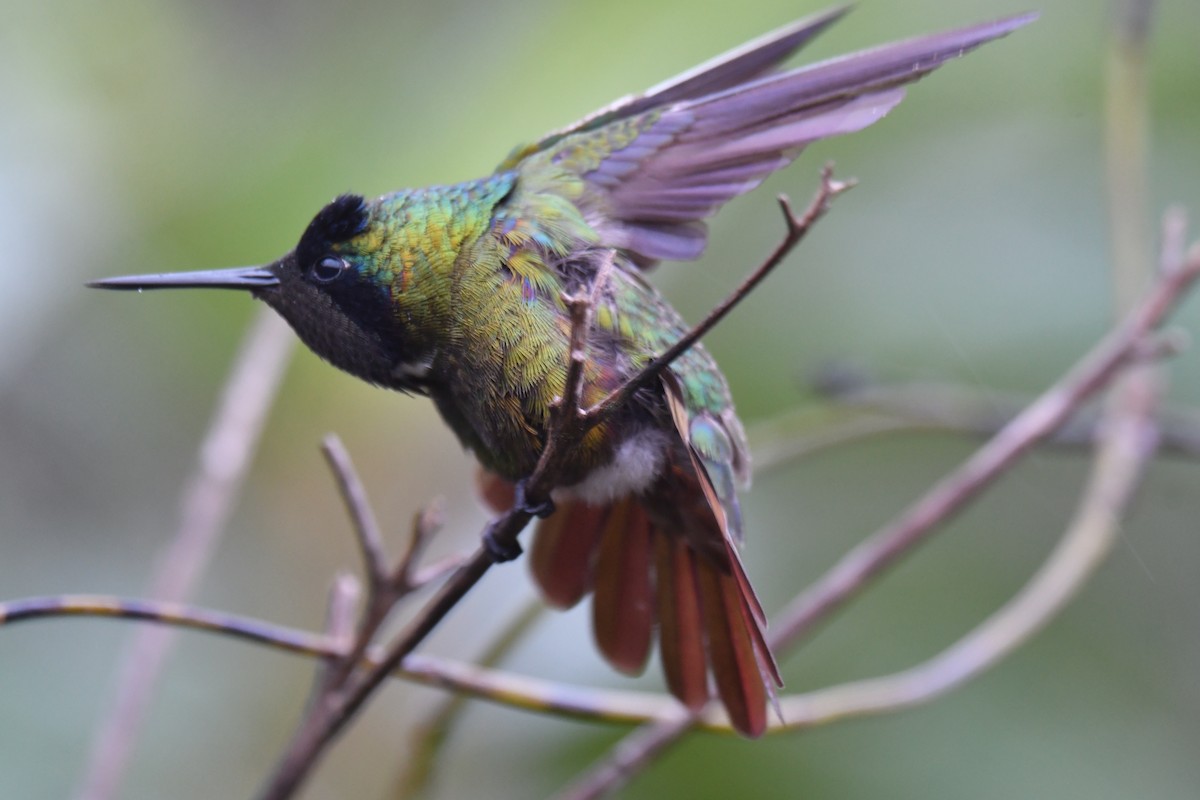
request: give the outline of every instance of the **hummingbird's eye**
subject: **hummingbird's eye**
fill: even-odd
[[[348,266],[347,262],[343,258],[330,256],[321,259],[312,266],[310,274],[314,280],[320,283],[328,283],[337,279]]]

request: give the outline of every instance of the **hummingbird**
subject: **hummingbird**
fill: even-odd
[[[794,22],[639,94],[628,96],[508,154],[491,175],[462,183],[396,191],[373,199],[344,193],[318,211],[290,252],[266,266],[107,278],[88,285],[107,289],[220,288],[246,291],[283,316],[303,342],[327,362],[374,385],[431,398],[444,420],[479,463],[482,494],[499,511],[525,500],[520,490],[545,445],[551,410],[566,382],[571,321],[564,296],[590,291],[602,268],[608,277],[595,293],[581,391],[584,407],[605,398],[689,330],[682,318],[644,276],[660,260],[696,260],[706,248],[706,218],[793,160],[812,141],[860,130],[885,116],[904,97],[904,86],[974,48],[1033,21],[1033,13],[885,45],[803,67],[785,70],[780,64],[849,10],[836,8]],[[639,674],[657,641],[668,690],[691,710],[718,698],[739,734],[761,736],[782,678],[765,636],[766,617],[739,557],[743,528],[737,492],[750,484],[750,453],[725,380],[713,358],[697,343],[612,416],[589,431],[568,460],[548,501],[531,508],[539,518],[529,560],[535,582],[549,604],[567,609],[591,594],[594,638],[601,654],[620,672]]]

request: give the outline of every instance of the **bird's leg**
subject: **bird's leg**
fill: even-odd
[[[494,563],[502,563],[514,560],[520,556],[523,551],[521,545],[514,539],[506,541],[501,541],[495,536],[493,526],[489,526],[482,538],[482,544]]]
[[[554,501],[549,497],[535,504],[530,502],[527,497],[526,478],[515,483],[512,508],[538,518],[544,519],[554,513],[556,507]],[[496,564],[513,560],[520,556],[523,551],[519,543],[514,539],[510,541],[501,541],[494,534],[494,526],[490,526],[482,538],[483,545]]]

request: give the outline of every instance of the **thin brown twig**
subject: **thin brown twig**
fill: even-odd
[[[661,372],[695,344],[714,327],[787,257],[817,222],[830,210],[833,200],[856,184],[855,180],[839,181],[833,180],[833,163],[827,163],[822,170],[819,189],[801,216],[794,214],[787,195],[779,195],[778,201],[787,225],[787,232],[770,256],[721,302],[711,310],[704,320],[693,328],[682,338],[652,361],[634,377],[586,411],[590,426],[597,424],[616,409],[622,407],[634,393],[650,384]]]
[[[355,631],[356,611],[361,596],[361,585],[355,576],[349,573],[341,573],[336,576],[328,596],[326,617],[325,636],[336,652],[325,657],[323,667],[319,670],[310,695],[309,704],[315,702],[320,693],[336,682],[339,668],[353,644]]]
[[[179,522],[176,535],[158,559],[149,592],[151,596],[174,601],[186,600],[206,569],[235,504],[293,348],[294,338],[285,324],[269,310],[263,308],[246,335],[198,453],[197,463],[186,485],[179,505]],[[166,629],[148,628],[137,631],[125,652],[112,702],[94,734],[88,762],[75,796],[81,800],[104,800],[115,796],[128,764],[152,694],[172,646],[172,633]]]
[[[421,684],[524,710],[550,712],[566,717],[602,722],[626,724],[645,722],[670,712],[676,705],[674,699],[662,693],[604,690],[528,677],[471,663],[423,654],[410,654],[393,675]],[[222,635],[289,653],[331,660],[344,658],[350,644],[345,637],[307,631],[205,608],[145,599],[98,595],[60,595],[20,598],[0,603],[0,627],[43,619],[79,617],[109,618],[168,626]],[[362,666],[378,665],[386,654],[376,645],[363,655]],[[713,730],[732,731],[727,723],[713,723]]]
[[[433,583],[440,581],[464,566],[470,558],[470,553],[451,553],[413,571],[408,580],[408,584],[413,591]]]
[[[356,542],[359,546],[368,582],[368,589],[373,592],[387,582],[388,576],[388,561],[381,531],[363,484],[343,443],[337,435],[331,433],[326,436],[322,443],[321,449],[334,475],[341,495],[351,520]]]
[[[460,554],[455,554],[427,567],[419,568],[418,563],[428,544],[444,524],[445,511],[442,500],[436,498],[414,515],[408,543],[394,571],[393,580],[407,592],[411,592],[432,581],[444,576],[461,565],[464,557]]]
[[[394,581],[388,565],[383,538],[365,488],[344,445],[335,434],[328,434],[323,441],[322,451],[333,473],[348,513],[360,551],[367,583],[366,603],[347,648],[338,657],[331,659],[325,670],[314,679],[313,691],[302,726],[318,715],[318,709],[328,701],[328,696],[340,690],[363,658],[375,635],[403,594],[403,589]]]
[[[253,643],[268,645],[287,652],[324,657],[339,655],[338,647],[325,635],[265,622],[258,619],[173,602],[103,595],[68,595],[20,598],[0,603],[0,626],[56,617],[107,617],[147,622],[221,634]]]
[[[670,711],[677,703],[667,695],[652,692],[602,690],[533,678],[456,660],[421,654],[410,654],[394,674],[397,678],[528,711],[552,712],[562,716],[601,722],[628,724],[645,722]],[[20,598],[0,603],[0,627],[43,619],[79,617],[110,618],[169,626],[222,635],[289,653],[331,660],[344,658],[350,644],[345,635],[312,632],[206,608],[152,600],[99,595],[60,595]],[[386,654],[376,645],[363,654],[362,666],[378,665]],[[731,731],[727,723],[715,723],[713,730]]]
[[[297,729],[294,739],[305,741],[315,737],[322,728],[332,709],[336,709],[342,698],[355,691],[356,679],[361,671],[374,669],[374,665],[363,665],[367,654],[378,631],[399,602],[417,588],[415,581],[416,562],[428,541],[441,526],[442,512],[436,504],[414,515],[409,545],[395,567],[389,567],[381,534],[367,494],[350,457],[337,436],[331,434],[324,441],[323,450],[332,469],[350,516],[363,559],[368,582],[367,600],[356,629],[348,644],[316,675],[306,712]]]

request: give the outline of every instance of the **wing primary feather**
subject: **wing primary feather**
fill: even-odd
[[[843,5],[810,15],[743,44],[647,90],[643,96],[623,109],[626,113],[635,113],[655,105],[662,105],[709,94],[747,82],[772,71],[780,64],[851,10],[851,6]]]
[[[627,98],[513,156],[504,168],[519,167],[523,176],[581,177],[586,185],[575,202],[603,244],[628,251],[639,266],[649,266],[659,260],[697,259],[706,246],[702,222],[729,200],[756,187],[768,174],[790,162],[810,142],[859,130],[879,120],[904,97],[900,86],[913,82],[947,62],[1032,21],[1037,14],[1027,14],[888,44],[786,71],[777,70],[779,62],[846,12],[840,7],[791,26],[722,56],[636,97]],[[709,191],[692,194],[681,189],[703,186]]]
[[[501,165],[499,169],[508,169],[529,153],[542,151],[569,135],[595,129],[653,108],[704,96],[746,83],[773,71],[786,59],[851,10],[851,6],[845,5],[813,14],[754,39],[652,87],[641,94],[625,96],[573,123],[550,133],[533,145],[520,151]]]

